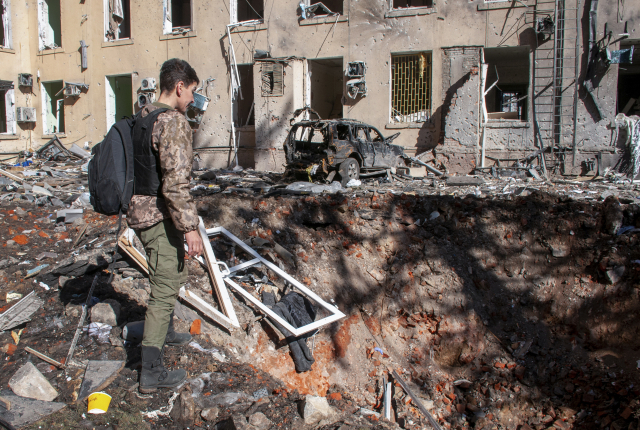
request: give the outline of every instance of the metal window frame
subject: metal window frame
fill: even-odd
[[[425,115],[427,120],[431,117],[433,104],[432,96],[433,78],[433,51],[411,51],[409,52],[403,52],[391,53],[390,58],[390,66],[389,70],[390,74],[390,101],[389,105],[390,123],[397,123],[423,122],[423,120],[411,118],[422,113]],[[405,74],[401,77],[394,69],[394,60],[404,57],[414,57],[418,58],[425,54],[427,63],[425,68],[427,76],[423,78],[426,88],[423,94],[418,95],[416,100],[412,101],[407,101],[407,103],[417,105],[424,102],[425,108],[409,114],[396,113],[394,105],[394,94],[400,94],[399,99],[403,94],[407,97],[415,92],[411,90],[411,85],[418,86],[417,82],[420,78],[416,76],[409,76]],[[397,121],[393,118],[400,116],[401,120]]]
[[[275,265],[264,258],[253,249],[223,227],[218,227],[205,230],[208,237],[219,235],[223,235],[232,241],[254,259],[230,268],[226,270],[222,277],[226,283],[257,307],[270,318],[278,323],[297,337],[343,318],[347,316],[336,307],[326,302],[312,291]],[[276,314],[259,300],[236,283],[229,276],[238,271],[259,264],[263,264],[273,271],[330,313],[331,315],[307,325],[296,328],[292,326],[286,321]]]

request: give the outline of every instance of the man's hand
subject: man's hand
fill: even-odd
[[[203,251],[203,243],[198,230],[194,230],[189,232],[185,233],[185,237],[188,247],[188,252],[189,256],[194,257],[202,255]]]

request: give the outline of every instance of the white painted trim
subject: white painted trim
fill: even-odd
[[[38,0],[37,6],[38,12],[38,26],[39,50],[41,51],[48,47],[52,47],[54,44],[54,33],[53,29],[49,23],[48,16],[48,5],[46,0]]]
[[[16,134],[16,117],[15,98],[14,89],[6,90],[5,97],[5,102],[6,118],[7,130],[6,134]]]
[[[171,4],[168,2],[171,0],[163,0],[163,34],[168,34],[172,33],[172,25]]]
[[[42,107],[41,111],[42,119],[42,123],[43,135],[51,134],[49,130],[48,120],[47,122],[49,107],[50,109],[50,97],[45,88],[44,83],[40,82],[41,97]]]
[[[239,323],[228,292],[226,288],[212,248],[202,218],[199,216],[199,221],[198,230],[204,246],[204,255],[213,282],[213,286],[217,296],[221,310],[235,327],[239,327]]]
[[[179,297],[193,306],[204,314],[224,327],[228,329],[232,327],[239,327],[239,325],[220,312],[208,303],[193,293],[192,293],[183,286],[179,291]]]
[[[104,26],[103,33],[103,42],[108,42],[107,34],[109,29],[109,0],[103,0],[103,28]]]
[[[228,277],[224,277],[224,281],[271,318],[276,321],[289,331],[296,337],[312,331],[345,317],[345,315],[336,307],[326,302],[312,291],[275,265],[264,258],[253,249],[223,227],[218,227],[206,230],[207,236],[213,236],[222,234],[232,241],[249,255],[254,257],[255,264],[263,264],[273,271],[330,313],[331,315],[306,326],[295,328],[281,318],[267,307],[259,300],[245,290]],[[205,246],[210,244],[208,240],[205,240]],[[234,269],[239,266],[234,266],[230,271]]]
[[[230,23],[231,25],[239,23],[238,22],[238,0],[230,0]]]
[[[105,76],[105,88],[106,120],[106,130],[109,130],[116,121],[115,117],[116,101],[115,96],[115,92],[111,84],[110,76]]]

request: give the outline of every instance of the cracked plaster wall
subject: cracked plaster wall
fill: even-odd
[[[361,60],[367,63],[368,96],[346,103],[343,116],[372,124],[386,135],[402,132],[396,141],[410,154],[436,148],[442,132],[445,62],[442,48],[456,46],[532,46],[531,25],[521,18],[527,11],[520,3],[494,10],[477,10],[487,7],[483,0],[463,1],[442,0],[424,15],[387,17],[388,3],[377,0],[344,0],[344,16],[336,22],[334,18],[299,21],[297,0],[265,0],[265,24],[252,28],[237,28],[232,35],[238,64],[252,64],[255,49],[270,51],[273,57],[326,58],[342,57],[344,68],[347,62]],[[0,79],[16,79],[21,72],[40,73],[42,82],[60,80],[89,83],[89,91],[78,98],[65,102],[66,136],[61,139],[64,144],[89,142],[93,146],[106,135],[106,98],[104,84],[106,75],[131,74],[133,83],[132,105],[142,78],[156,77],[163,61],[176,56],[192,63],[202,80],[212,78],[204,91],[212,100],[195,137],[194,146],[207,166],[224,167],[232,161],[231,141],[227,26],[230,17],[226,3],[211,3],[193,0],[193,32],[174,36],[162,36],[162,2],[131,1],[132,40],[115,43],[103,43],[103,5],[101,1],[78,3],[62,1],[62,48],[38,54],[36,0],[12,1],[13,52],[0,52],[4,66]],[[300,73],[295,74],[292,66],[286,68],[284,97],[262,98],[258,73],[254,64],[256,123],[253,141],[251,128],[240,130],[240,159],[250,167],[252,158],[256,168],[281,171],[283,164],[282,146],[293,110],[301,105]],[[391,53],[432,51],[432,120],[422,124],[389,124]],[[579,103],[578,139],[585,148],[601,148],[611,142],[611,131],[606,127],[615,113],[617,68],[614,64],[605,75],[596,91],[607,113],[607,120],[596,122],[584,102]],[[36,107],[38,120],[34,129],[18,124],[18,139],[2,140],[4,151],[38,148],[48,140],[42,133],[39,86],[34,84],[33,93],[16,90],[16,105]],[[598,30],[601,37],[607,21],[614,34],[621,33],[625,22],[617,23],[614,6],[600,1]],[[628,1],[626,18],[632,39],[639,39],[640,5]],[[489,132],[497,147],[513,145],[514,130],[496,129]],[[79,40],[85,40],[88,46],[88,69],[80,69]],[[471,133],[461,131],[452,133],[465,150],[471,146]],[[460,116],[464,124],[469,113]]]

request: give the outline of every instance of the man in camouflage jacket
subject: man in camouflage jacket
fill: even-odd
[[[176,345],[187,343],[191,338],[188,333],[178,333],[173,330],[173,312],[180,288],[186,279],[184,240],[186,239],[190,256],[202,255],[203,244],[198,232],[198,218],[195,204],[189,192],[189,185],[193,158],[192,147],[192,130],[184,114],[189,104],[193,102],[193,93],[199,81],[195,71],[186,61],[172,58],[163,64],[160,73],[160,96],[157,102],[143,107],[139,115],[144,118],[156,109],[168,109],[158,115],[151,133],[151,151],[160,167],[161,190],[155,195],[136,195],[136,187],[140,189],[144,184],[136,183],[127,216],[128,225],[135,230],[143,245],[147,256],[151,292],[146,314],[142,347],[142,369],[140,379],[140,391],[144,393],[154,392],[159,388],[173,388],[186,379],[186,372],[181,369],[166,371],[162,359],[162,351],[165,344]]]

